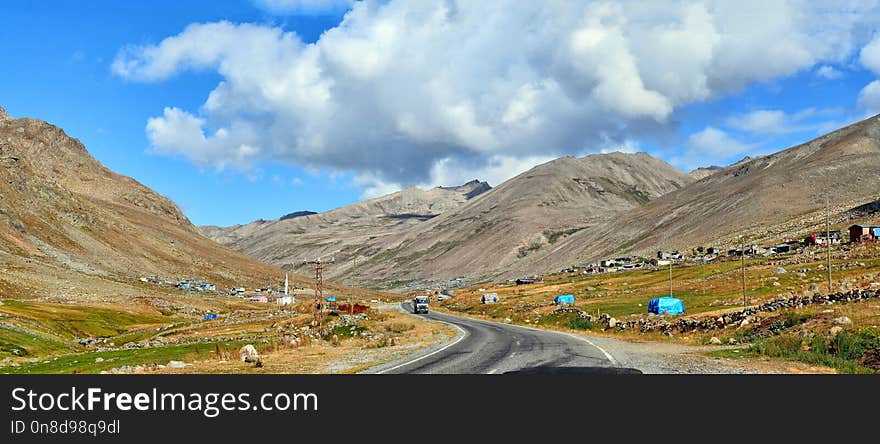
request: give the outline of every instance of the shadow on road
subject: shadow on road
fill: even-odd
[[[640,370],[631,368],[613,367],[597,367],[532,367],[506,372],[503,374],[534,375],[541,375],[545,374],[552,375],[572,375],[595,374],[643,374]]]

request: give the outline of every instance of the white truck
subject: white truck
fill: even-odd
[[[413,313],[416,314],[422,313],[426,315],[429,311],[428,307],[429,301],[427,296],[416,296],[412,301],[412,305]]]

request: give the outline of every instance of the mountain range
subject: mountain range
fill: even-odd
[[[752,243],[799,235],[821,222],[827,205],[836,223],[850,219],[849,210],[880,198],[880,119],[873,117],[788,149],[756,158],[747,157],[727,167],[711,166],[686,173],[645,153],[615,153],[562,158],[537,166],[493,188],[476,181],[462,187],[424,191],[414,188],[317,215],[224,228],[202,227],[208,236],[259,259],[293,270],[301,270],[302,258],[334,256],[336,263],[327,273],[342,280],[382,288],[400,288],[461,277],[473,282],[543,273],[612,255],[635,254],[650,256],[660,249],[686,249],[702,245],[734,245],[741,235]],[[467,191],[479,183],[481,193],[468,196]]]

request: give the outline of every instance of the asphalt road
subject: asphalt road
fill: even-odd
[[[452,325],[459,333],[452,341],[416,354],[406,359],[385,365],[376,369],[375,373],[431,374],[494,374],[513,373],[528,374],[561,373],[641,373],[637,370],[620,367],[613,356],[584,337],[486,321],[434,312],[420,316]],[[406,302],[402,309],[412,311]]]

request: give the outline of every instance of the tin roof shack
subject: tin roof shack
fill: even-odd
[[[849,229],[850,242],[856,243],[854,242],[875,241],[880,240],[880,226],[860,225],[852,225]]]
[[[825,245],[829,238],[832,245],[842,243],[842,234],[840,230],[833,230],[829,232],[823,231],[818,233],[814,233],[808,236],[804,241],[804,245],[808,246]]]
[[[681,260],[683,257],[682,253],[675,251],[657,251],[657,259],[663,260],[664,259],[677,260]]]
[[[525,285],[539,283],[543,283],[543,278],[541,278],[533,276],[528,276],[530,277],[520,278],[515,281],[517,286],[518,285]]]
[[[215,291],[216,289],[215,285],[209,283],[203,279],[185,279],[180,281],[179,281],[177,285],[179,289],[189,291],[197,291],[202,292],[211,291]]]
[[[264,303],[268,303],[268,300],[267,296],[252,296],[247,298],[247,300],[251,302]]]
[[[481,296],[481,303],[484,304],[492,304],[497,303],[498,299],[498,297],[497,293],[486,293]]]

